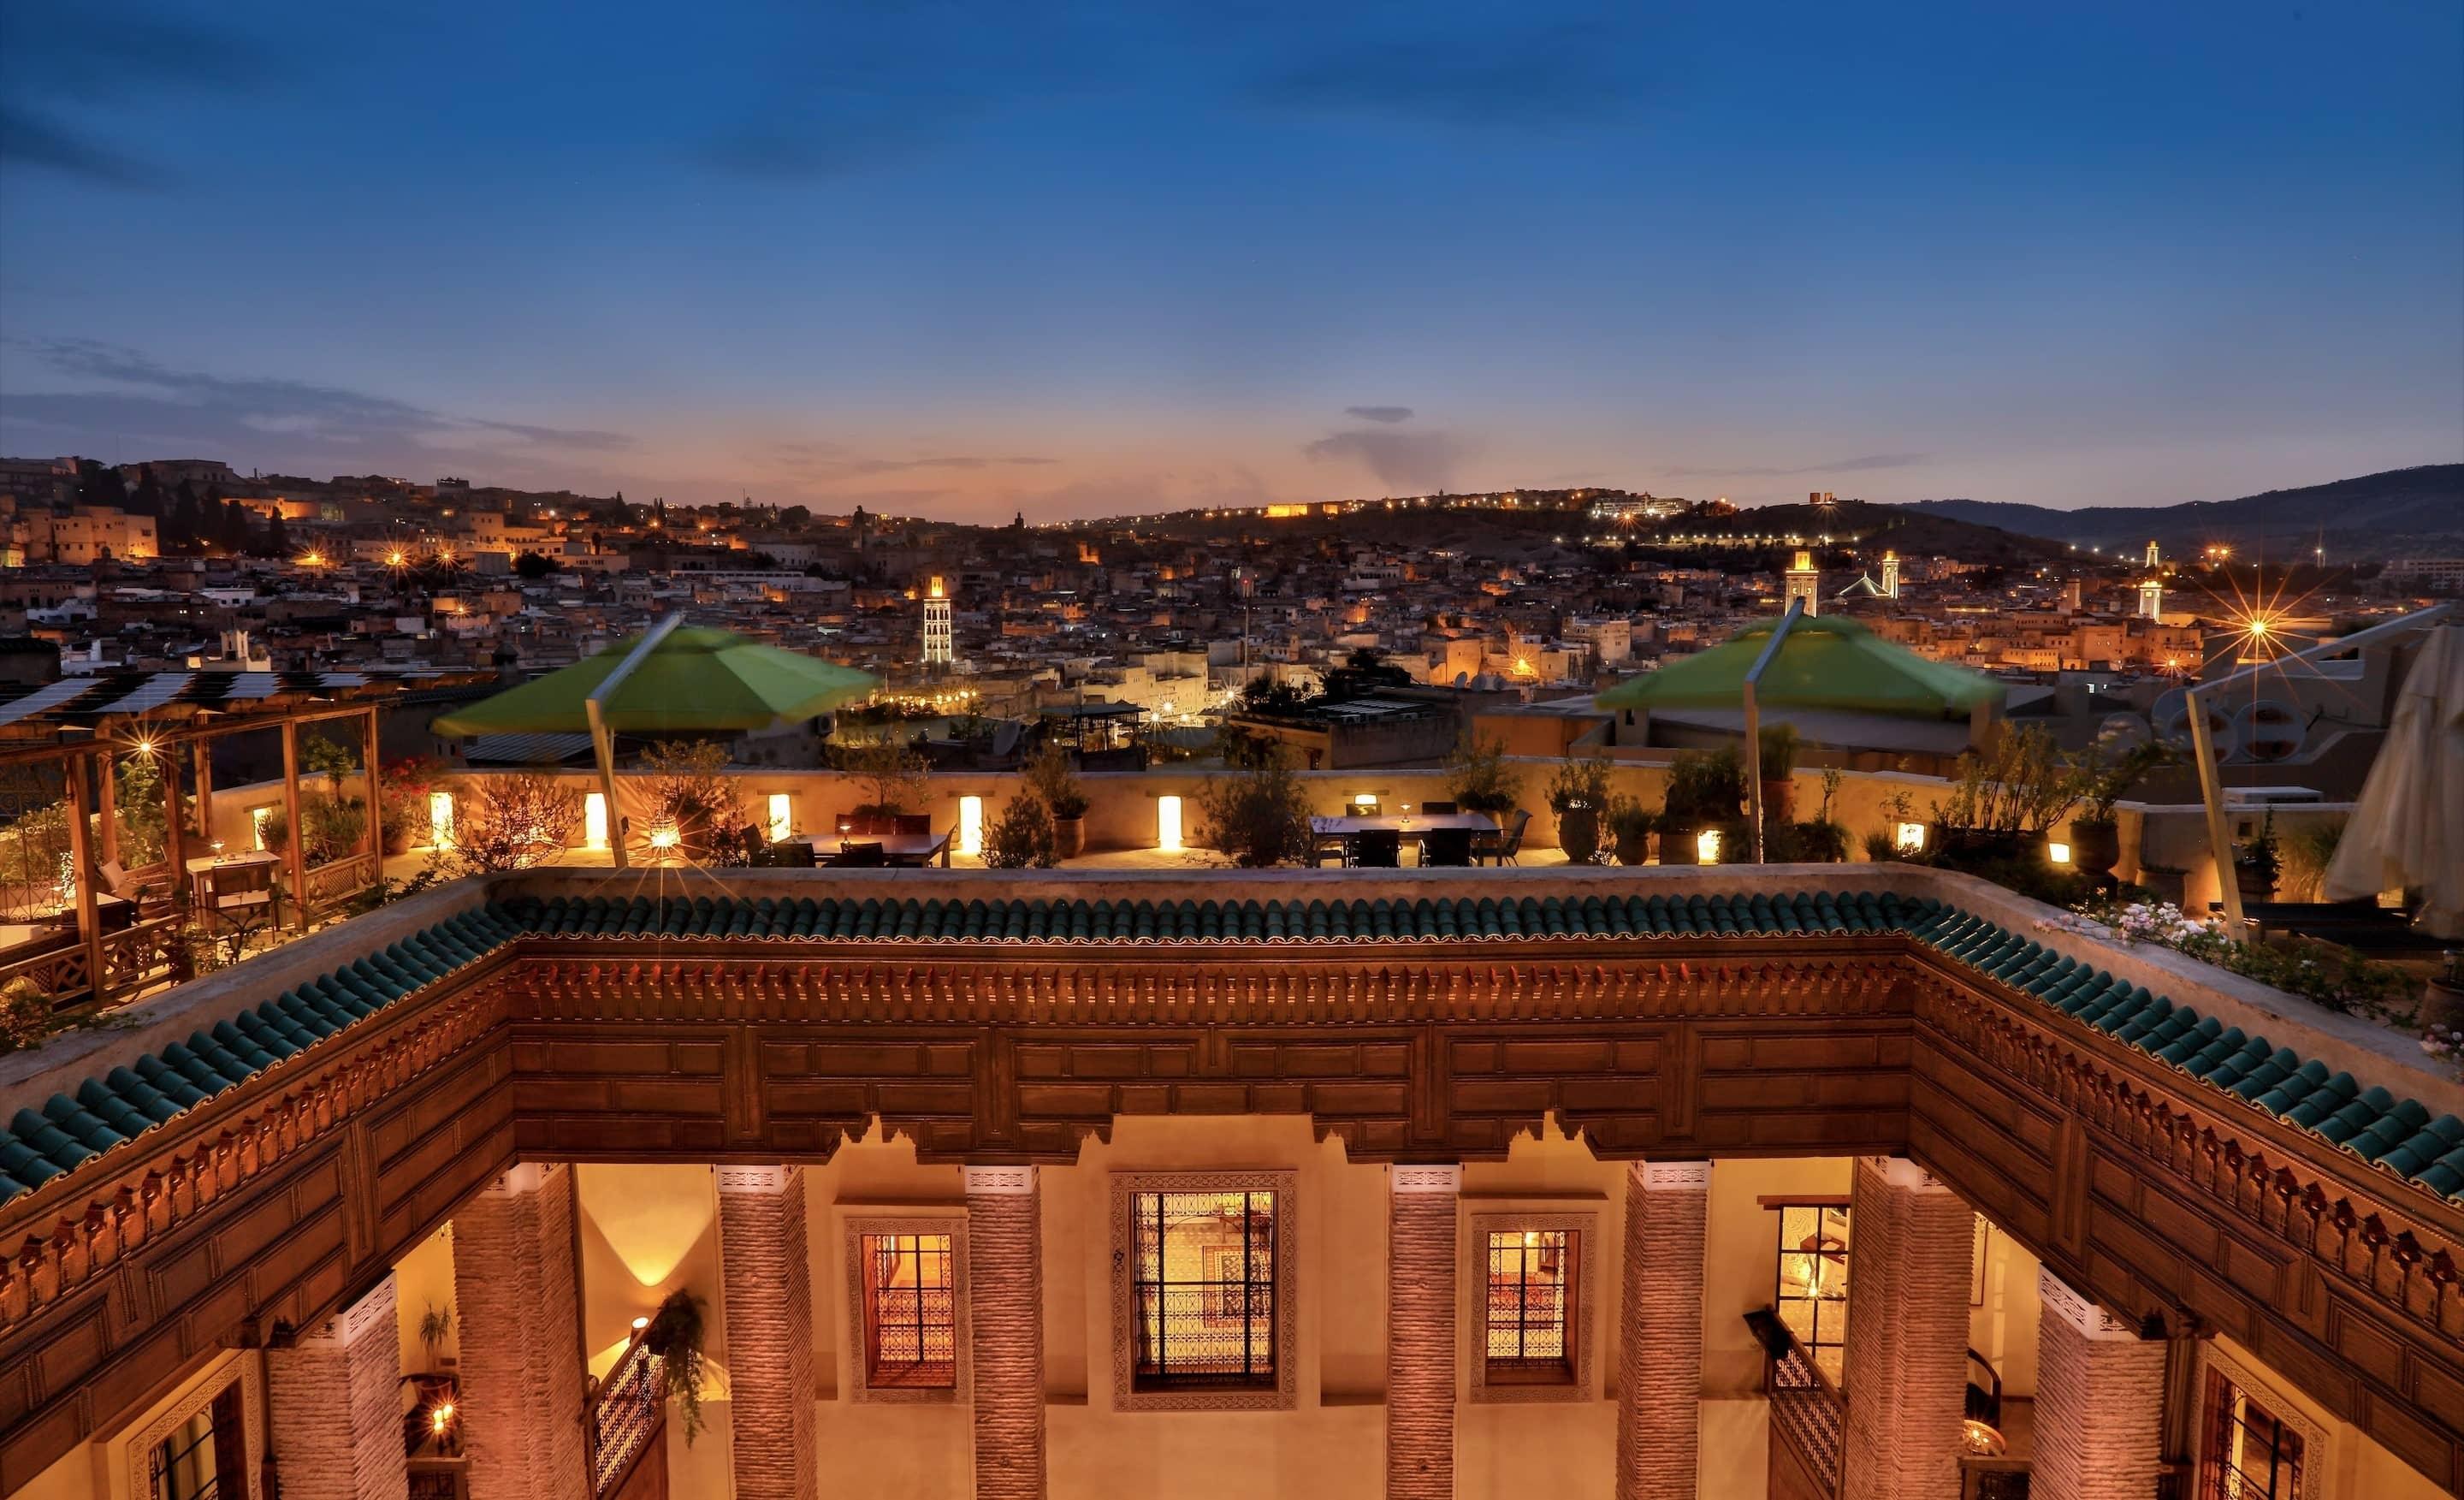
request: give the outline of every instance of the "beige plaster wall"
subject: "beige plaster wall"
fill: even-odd
[[[634,1317],[650,1315],[671,1290],[685,1290],[704,1299],[705,1345],[711,1379],[703,1399],[704,1431],[687,1445],[680,1428],[671,1427],[668,1445],[671,1494],[724,1496],[731,1490],[724,1307],[717,1231],[715,1178],[711,1167],[699,1165],[622,1165],[584,1163],[576,1165],[583,1337],[591,1374],[604,1376],[623,1351]],[[484,1330],[462,1330],[467,1337],[484,1336]]]
[[[436,1369],[452,1369],[458,1359],[460,1328],[455,1299],[452,1228],[450,1223],[434,1232],[395,1264],[401,1371],[407,1375],[430,1370],[428,1348],[418,1335],[424,1312],[432,1307],[453,1315],[453,1326],[438,1344]]]

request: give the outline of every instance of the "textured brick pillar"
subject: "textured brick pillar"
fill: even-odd
[[[1843,1364],[1847,1407],[1842,1464],[1844,1500],[1957,1500],[1960,1491],[1959,1446],[1963,1420],[1974,1216],[1969,1206],[1921,1168],[1902,1158],[1859,1158],[1856,1165],[1849,1226],[1849,1303]]]
[[[390,1273],[370,1291],[322,1324],[300,1332],[292,1347],[268,1349],[266,1362],[273,1455],[284,1500],[407,1500],[407,1475],[398,1388],[401,1377],[395,1283]]]
[[[1705,1249],[1710,1163],[1706,1161],[1632,1162],[1626,1180],[1625,1243],[1621,1272],[1620,1345],[1616,1491],[1618,1500],[1691,1500],[1697,1493],[1704,1328]]]
[[[812,1356],[812,1309],[803,1178],[800,1168],[720,1166],[717,1171],[724,1315],[736,1500],[812,1500],[819,1491],[820,1462]]]
[[[1386,1453],[1386,1493],[1390,1500],[1451,1500],[1454,1491],[1455,1415],[1457,1393],[1457,1312],[1458,1214],[1462,1170],[1460,1166],[1399,1165],[1390,1168]]]
[[[979,1500],[1042,1500],[1046,1493],[1045,1385],[1041,1260],[1040,1186],[1036,1168],[1015,1166],[969,1167],[962,1170],[967,1203],[975,1493]]]
[[[2042,1311],[2031,1495],[2036,1500],[2143,1500],[2155,1492],[2161,1453],[2167,1347],[2164,1339],[2143,1339],[2133,1326],[2114,1317],[2046,1270],[2039,1271]]]
[[[460,1344],[460,1419],[472,1500],[590,1500],[582,1425],[584,1363],[576,1276],[574,1172],[566,1165],[522,1164],[506,1174],[460,1208],[453,1220],[454,1287]]]

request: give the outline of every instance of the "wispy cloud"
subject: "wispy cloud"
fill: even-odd
[[[167,168],[107,142],[104,133],[121,106],[133,99],[154,105],[262,87],[281,71],[273,52],[260,40],[220,26],[204,25],[144,4],[89,0],[77,4],[0,5],[0,90],[11,98],[0,110],[0,165],[41,169],[127,190],[160,188],[174,181]]]
[[[1681,466],[1661,471],[1670,477],[1780,477],[1902,469],[1919,466],[1930,461],[1931,453],[1887,453],[1849,457],[1795,467],[1761,466]]]
[[[1366,468],[1391,494],[1419,494],[1452,488],[1456,469],[1477,447],[1467,440],[1443,430],[1401,430],[1389,428],[1350,430],[1333,433],[1306,445],[1303,452],[1315,462],[1354,462]]]
[[[394,398],[316,383],[271,377],[236,377],[170,367],[136,351],[86,340],[22,341],[15,344],[58,380],[61,388],[35,390],[17,378],[0,395],[0,429],[32,428],[99,453],[161,457],[172,449],[219,456],[259,455],[286,469],[323,462],[413,473],[439,463],[511,468],[545,477],[574,477],[572,454],[610,454],[634,448],[625,433],[467,417],[442,412]]]
[[[783,441],[771,445],[781,466],[816,478],[855,477],[940,469],[977,471],[1014,466],[1033,467],[1058,464],[1058,458],[1037,455],[997,455],[963,453],[942,453],[910,457],[893,457],[861,454],[838,443],[811,441]]]
[[[1587,22],[1407,36],[1385,34],[1353,38],[1266,72],[1254,83],[1253,96],[1270,106],[1322,114],[1367,115],[1480,129],[1529,130],[1598,120],[1630,106],[1646,85],[1646,53],[1615,29]]]
[[[1413,408],[1401,406],[1352,406],[1345,408],[1346,414],[1360,420],[1383,424],[1397,424],[1410,420],[1415,413]]]

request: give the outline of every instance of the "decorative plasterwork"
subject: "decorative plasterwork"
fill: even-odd
[[[131,1437],[126,1451],[129,1495],[141,1500],[153,1494],[150,1462],[153,1452],[173,1431],[210,1405],[235,1384],[240,1388],[247,1471],[242,1491],[230,1500],[262,1500],[261,1477],[265,1442],[261,1355],[253,1350],[243,1350],[214,1378],[203,1381]]]
[[[1126,1411],[1155,1410],[1207,1411],[1292,1409],[1297,1404],[1298,1339],[1298,1254],[1297,1173],[1288,1169],[1242,1172],[1115,1173],[1111,1178],[1111,1333],[1114,1409]],[[1134,1389],[1135,1324],[1132,1211],[1135,1194],[1160,1192],[1244,1192],[1270,1191],[1276,1195],[1274,1262],[1276,1385],[1271,1388]]]
[[[397,1294],[393,1275],[389,1272],[373,1289],[319,1325],[299,1333],[295,1341],[298,1347],[347,1347],[381,1328],[389,1338],[396,1335]]]
[[[1948,1193],[1951,1189],[1931,1173],[1908,1158],[1898,1157],[1872,1157],[1859,1159],[1870,1164],[1888,1187],[1902,1191]]]
[[[723,1194],[781,1194],[801,1183],[801,1167],[793,1164],[781,1165],[720,1165],[715,1169],[718,1193]]]
[[[1598,1286],[1598,1214],[1592,1212],[1507,1212],[1470,1214],[1463,1257],[1470,1294],[1464,1301],[1470,1315],[1460,1320],[1470,1357],[1469,1399],[1475,1402],[1503,1403],[1590,1401],[1598,1397],[1593,1347],[1600,1312]],[[1559,1383],[1488,1383],[1485,1335],[1488,1237],[1492,1232],[1568,1231],[1573,1246],[1574,1304],[1567,1332],[1573,1342],[1573,1379]]]
[[[1002,1165],[999,1166],[961,1166],[963,1191],[970,1196],[1025,1196],[1035,1192],[1037,1185],[1036,1168],[1031,1165]]]
[[[1391,1192],[1398,1194],[1436,1193],[1460,1195],[1463,1173],[1461,1165],[1398,1164],[1390,1168],[1389,1182]]]
[[[2302,1440],[2303,1452],[2298,1488],[2277,1500],[2321,1500],[2329,1491],[2327,1476],[2336,1471],[2330,1430],[2314,1421],[2268,1377],[2226,1351],[2212,1338],[2199,1342],[2199,1441],[2203,1445],[2212,1418],[2206,1408],[2210,1372],[2217,1373],[2264,1407]]]
[[[848,1215],[841,1224],[847,1316],[841,1342],[842,1390],[850,1402],[948,1404],[972,1399],[967,1220],[962,1206],[936,1212],[918,1210],[897,1217]],[[863,1237],[869,1234],[946,1234],[952,1238],[955,1383],[949,1388],[874,1387],[869,1384]]]
[[[2048,1268],[2039,1267],[2039,1294],[2045,1312],[2062,1320],[2084,1337],[2094,1340],[2137,1341],[2140,1335],[2136,1326],[2110,1313],[2092,1300],[2068,1286]]]
[[[1650,1160],[1636,1163],[1634,1170],[1639,1174],[1645,1191],[1707,1191],[1713,1163],[1708,1160],[1676,1161]]]

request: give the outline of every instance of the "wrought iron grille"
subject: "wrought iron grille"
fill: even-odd
[[[1269,1191],[1137,1193],[1132,1197],[1134,1303],[1137,1343],[1133,1379],[1140,1387],[1274,1385],[1276,1379],[1275,1193]]]
[[[1842,1465],[1845,1402],[1838,1390],[1773,1309],[1748,1313],[1746,1321],[1767,1353],[1766,1386],[1770,1401],[1773,1443],[1783,1445],[1795,1454],[1823,1495],[1838,1494]]]
[[[950,1234],[868,1233],[860,1238],[864,1263],[868,1384],[877,1388],[951,1388],[956,1384],[956,1330],[953,1238]]]
[[[220,1493],[215,1421],[211,1406],[196,1413],[157,1445],[149,1457],[152,1500],[213,1500]]]
[[[1486,1378],[1492,1381],[1544,1383],[1573,1379],[1571,1309],[1575,1236],[1565,1230],[1502,1230],[1489,1233],[1485,1329]]]
[[[649,1445],[664,1422],[667,1392],[665,1363],[636,1338],[593,1394],[590,1405],[594,1493],[605,1497],[621,1482],[641,1451]]]
[[[2300,1486],[2304,1445],[2300,1435],[2217,1371],[2210,1371],[2208,1388],[2208,1435],[2201,1465],[2201,1500],[2294,1500],[2302,1494]]]

